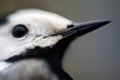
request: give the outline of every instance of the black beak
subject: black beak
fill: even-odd
[[[85,22],[79,23],[75,23],[71,25],[68,26],[68,28],[62,31],[52,35],[53,36],[58,35],[62,35],[64,38],[67,37],[75,35],[79,35],[80,36],[92,31],[96,29],[109,23],[111,22],[107,20],[94,20],[92,21]]]

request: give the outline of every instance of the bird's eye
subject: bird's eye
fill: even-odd
[[[28,30],[26,26],[21,24],[17,25],[13,28],[12,33],[13,36],[17,38],[21,38],[22,37],[28,33]]]

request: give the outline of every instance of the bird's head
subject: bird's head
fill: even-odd
[[[26,56],[30,56],[32,54],[32,56],[36,55],[40,57],[41,56],[45,56],[45,54],[49,55],[49,57],[51,57],[50,55],[55,56],[53,55],[57,55],[56,57],[58,58],[60,54],[64,53],[61,51],[63,50],[64,52],[66,46],[64,45],[68,45],[70,41],[77,37],[93,30],[98,28],[110,22],[106,20],[97,20],[88,22],[78,23],[74,23],[74,22],[54,13],[44,11],[35,9],[26,9],[24,10],[20,10],[9,15],[0,20],[0,61],[5,60],[15,60],[14,58],[18,59],[18,58]],[[35,52],[32,52],[33,51]],[[38,54],[35,54],[36,53]],[[58,54],[59,52],[59,55]]]
[[[63,36],[58,34],[59,35],[51,36],[51,35],[61,31],[67,28],[68,25],[72,24],[72,21],[71,21],[60,16],[56,14],[40,10],[34,9],[29,9],[25,10],[20,10],[9,15],[5,17],[1,20],[0,27],[0,60],[5,60],[14,56],[20,55],[22,54],[23,56],[27,49],[33,49],[37,46],[42,47],[40,48],[51,47],[56,44],[59,40],[63,39]]]

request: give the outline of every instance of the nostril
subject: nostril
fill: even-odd
[[[74,26],[72,23],[70,26],[69,24],[67,28],[70,28]]]

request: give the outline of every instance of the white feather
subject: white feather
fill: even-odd
[[[4,62],[5,61],[0,61],[0,72],[4,70],[10,66],[11,64],[12,66],[12,63]]]
[[[35,47],[36,46],[45,47],[49,46],[51,47],[57,43],[57,42],[63,38],[62,35],[52,36],[45,38],[44,37],[55,33],[60,31],[66,28],[67,28],[68,25],[72,24],[72,21],[69,20],[61,16],[54,13],[49,12],[37,9],[23,9],[25,10],[20,10],[12,14],[7,17],[8,21],[9,22],[5,24],[0,26],[0,60],[4,60],[16,55],[18,55],[26,51],[26,49],[30,49]],[[21,38],[17,38],[13,37],[11,33],[13,28],[18,24],[22,24],[26,26],[29,30],[28,34]]]

